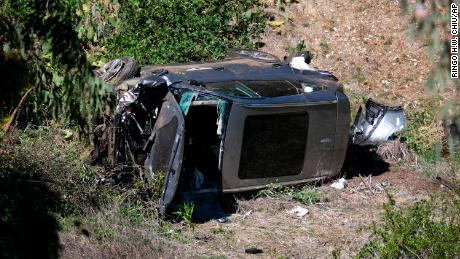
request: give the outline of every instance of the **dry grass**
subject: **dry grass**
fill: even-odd
[[[354,256],[362,245],[366,242],[371,231],[372,221],[379,221],[382,202],[386,201],[386,195],[382,188],[387,188],[394,196],[397,202],[401,206],[410,204],[416,200],[428,197],[430,193],[443,191],[439,184],[427,181],[423,176],[416,172],[393,168],[390,172],[377,176],[372,177],[372,184],[378,186],[386,186],[369,191],[367,185],[362,184],[363,178],[355,177],[349,180],[349,185],[345,190],[339,191],[325,185],[318,187],[321,191],[327,194],[328,202],[305,206],[297,202],[281,199],[275,199],[264,197],[246,200],[238,200],[239,212],[230,216],[230,223],[224,224],[219,224],[213,221],[198,225],[195,236],[206,237],[194,243],[197,250],[206,253],[217,252],[227,257],[250,257],[244,250],[251,247],[256,247],[263,250],[263,257],[268,258],[331,258],[333,250],[341,250],[341,256],[347,257]],[[288,210],[300,205],[304,206],[310,211],[307,215],[300,219],[289,215]]]
[[[281,57],[285,55],[287,46],[294,46],[301,40],[305,40],[306,45],[317,54],[312,63],[315,67],[332,71],[344,83],[369,91],[375,96],[386,101],[406,105],[425,96],[423,89],[429,72],[429,67],[426,47],[408,36],[408,18],[401,14],[398,1],[376,2],[371,0],[361,1],[349,1],[345,2],[336,0],[330,1],[317,0],[317,1],[304,0],[297,3],[290,4],[286,11],[292,21],[279,30],[269,29],[265,34],[262,41],[266,43],[263,49]],[[328,53],[324,53],[320,47],[326,43],[329,49]]]

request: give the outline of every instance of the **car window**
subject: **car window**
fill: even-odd
[[[249,98],[256,98],[273,97],[298,95],[315,91],[319,88],[318,87],[310,83],[287,80],[266,80],[262,81],[229,81],[206,84],[206,88],[234,97]]]

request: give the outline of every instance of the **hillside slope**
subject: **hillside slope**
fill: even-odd
[[[333,72],[344,84],[367,91],[372,96],[388,102],[409,106],[426,97],[424,93],[424,88],[429,72],[427,49],[419,40],[409,37],[409,18],[401,13],[398,1],[378,1],[366,0],[362,1],[318,0],[304,0],[288,5],[285,11],[290,21],[277,28],[268,28],[261,41],[265,43],[263,50],[272,53],[281,57],[286,55],[286,49],[290,46],[295,46],[299,41],[304,40],[306,46],[316,54],[312,62],[315,67]]]

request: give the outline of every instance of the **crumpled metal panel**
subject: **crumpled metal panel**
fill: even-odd
[[[125,106],[126,107],[132,104],[137,101],[142,91],[151,90],[155,90],[155,89],[159,92],[159,96],[163,96],[161,92],[167,91],[167,86],[166,88],[167,83],[165,79],[156,75],[152,75],[142,79],[137,82],[134,87],[130,88],[127,85],[128,89],[122,93],[121,97],[119,98],[116,110],[119,112],[121,112]],[[154,101],[156,100],[151,100]]]
[[[371,99],[366,102],[366,110],[364,115],[361,106],[356,116],[354,125],[352,126],[351,135],[351,143],[362,145],[378,144],[389,140],[396,133],[402,131],[406,128],[406,120],[403,108],[399,106],[395,107],[386,106]]]

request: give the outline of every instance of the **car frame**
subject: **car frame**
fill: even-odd
[[[375,144],[387,140],[395,133],[405,128],[404,112],[401,107],[388,107],[371,100],[366,105],[366,113],[360,112],[350,129],[350,104],[341,84],[330,72],[311,69],[305,62],[300,68],[288,63],[281,62],[270,54],[254,51],[241,50],[233,52],[233,56],[220,61],[199,63],[145,66],[141,68],[140,77],[122,85],[115,120],[116,132],[132,136],[138,136],[145,158],[133,162],[142,164],[148,171],[144,178],[151,179],[162,172],[165,176],[164,186],[160,202],[160,214],[165,216],[178,193],[230,193],[260,189],[272,184],[291,185],[335,177],[339,174],[345,158],[348,143],[357,140],[361,144]],[[126,107],[142,107],[147,113],[139,123],[135,110]],[[151,94],[143,102],[139,101],[146,88]],[[119,147],[114,159],[118,160],[121,153]],[[130,122],[124,127],[120,126],[122,122]],[[129,143],[123,146],[133,150]],[[148,123],[148,130],[143,130]]]

